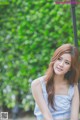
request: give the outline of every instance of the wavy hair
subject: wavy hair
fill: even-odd
[[[54,53],[53,57],[52,57],[48,68],[46,74],[46,78],[45,78],[47,82],[46,84],[46,88],[48,95],[48,106],[50,104],[53,109],[55,109],[54,106],[54,97],[55,93],[54,84],[54,76],[55,74],[53,68],[55,62],[61,55],[65,53],[69,53],[71,56],[71,67],[70,71],[67,72],[64,76],[65,79],[67,79],[69,84],[77,84],[79,78],[80,70],[79,57],[79,53],[78,49],[74,46],[70,44],[64,44],[57,49],[56,50]]]

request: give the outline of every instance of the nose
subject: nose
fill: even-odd
[[[59,63],[60,67],[63,67],[64,63],[64,61],[62,61]]]

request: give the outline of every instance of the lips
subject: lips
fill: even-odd
[[[57,67],[58,71],[62,71],[64,69]]]

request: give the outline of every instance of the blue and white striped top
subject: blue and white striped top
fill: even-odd
[[[68,95],[55,95],[54,104],[54,108],[55,106],[56,111],[50,106],[48,106],[48,107],[52,115],[54,120],[70,120],[71,108],[72,98],[74,94],[74,86],[72,85],[71,84],[68,91]],[[41,77],[40,80],[42,88],[43,96],[46,103],[48,105],[48,98],[47,100],[48,96],[46,89],[46,85],[44,81],[44,77]],[[35,104],[34,115],[36,116],[37,120],[44,120],[44,117],[41,112],[36,102]]]

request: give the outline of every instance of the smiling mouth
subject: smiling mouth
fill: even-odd
[[[57,67],[58,71],[62,71],[62,69]]]

